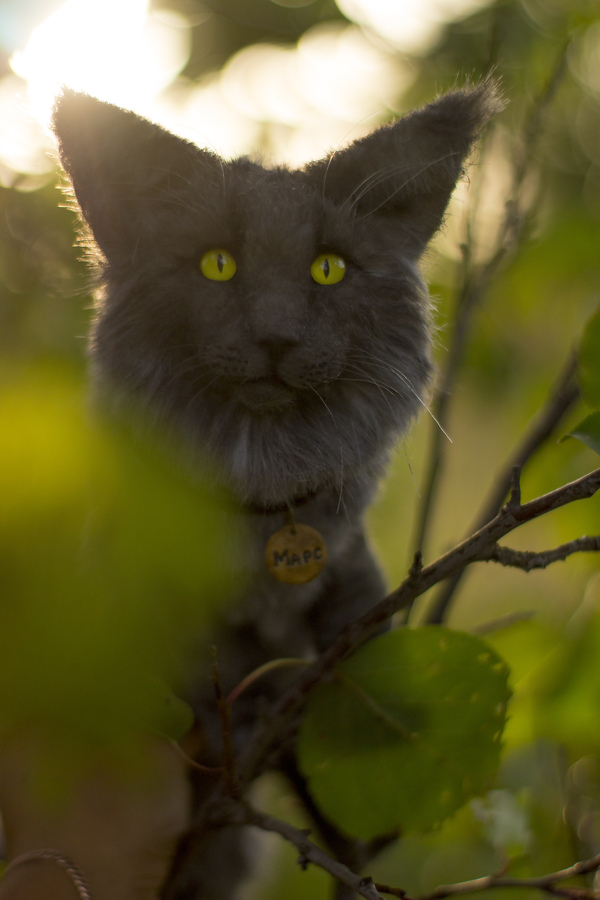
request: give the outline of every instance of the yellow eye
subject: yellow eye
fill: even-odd
[[[220,249],[214,249],[206,252],[202,257],[200,263],[200,268],[204,276],[210,280],[221,281],[226,281],[231,279],[235,275],[237,267],[234,258],[228,251]]]
[[[346,265],[343,259],[335,254],[329,253],[318,256],[311,265],[311,276],[318,284],[327,285],[338,283],[345,277]]]

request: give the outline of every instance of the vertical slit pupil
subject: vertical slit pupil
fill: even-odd
[[[325,258],[323,262],[323,272],[326,279],[329,277],[330,273],[330,264],[328,258]]]
[[[220,273],[222,273],[224,268],[225,260],[222,254],[220,252],[217,257],[217,266],[218,268]]]

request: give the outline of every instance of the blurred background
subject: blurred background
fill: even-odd
[[[55,94],[62,83],[131,109],[224,156],[257,153],[270,163],[297,165],[324,155],[454,86],[496,70],[508,104],[485,139],[466,180],[458,187],[447,221],[423,263],[437,307],[437,360],[443,371],[464,271],[465,244],[473,267],[493,259],[508,199],[517,200],[523,224],[476,308],[453,394],[440,491],[430,526],[426,562],[449,547],[466,533],[499,469],[547,395],[600,300],[600,12],[594,0],[102,0],[0,0],[0,383],[12,399],[4,406],[6,435],[22,428],[39,455],[18,453],[4,436],[0,441],[0,467],[7,484],[30,483],[32,471],[73,475],[63,460],[77,457],[72,427],[61,440],[61,410],[72,408],[64,398],[85,393],[85,336],[93,302],[87,274],[76,246],[77,224],[61,193],[47,126]],[[451,612],[452,627],[484,630],[512,667],[515,692],[504,767],[494,791],[432,835],[410,838],[383,856],[374,876],[414,892],[496,870],[508,855],[515,858],[514,874],[547,871],[600,851],[600,628],[597,611],[600,595],[597,556],[580,556],[532,574],[480,566],[465,579]],[[414,549],[415,514],[422,500],[425,460],[434,424],[425,413],[398,451],[393,471],[372,515],[372,531],[391,586],[403,579]],[[525,500],[581,476],[598,465],[598,456],[575,440],[558,443],[555,435],[522,473]],[[560,510],[511,536],[511,546],[543,550],[600,527],[598,498]],[[298,873],[293,850],[275,845],[276,863],[255,896],[326,897],[326,882],[316,870]],[[263,786],[264,799],[281,816],[297,816],[292,799],[271,782]],[[560,433],[566,433],[587,412],[582,402],[571,410]],[[58,399],[54,407],[36,387],[42,383]],[[516,198],[510,190],[523,159]],[[425,598],[414,619],[424,616],[429,599]],[[45,409],[44,432],[35,427]]]

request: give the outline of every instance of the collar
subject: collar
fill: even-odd
[[[289,501],[285,503],[276,505],[263,505],[256,503],[250,503],[244,504],[243,508],[247,511],[255,514],[270,515],[288,513],[307,504],[316,497],[318,491],[315,490],[303,496],[293,498]]]

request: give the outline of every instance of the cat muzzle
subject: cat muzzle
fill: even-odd
[[[290,407],[296,402],[296,395],[294,391],[282,382],[264,378],[246,382],[235,387],[235,397],[245,406],[252,411],[260,413],[274,413]]]

